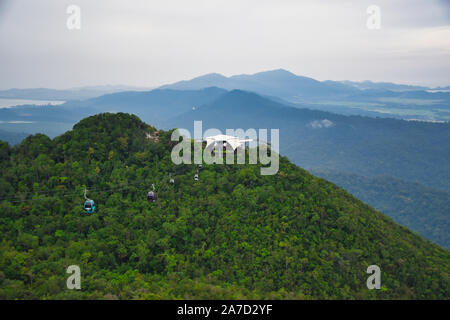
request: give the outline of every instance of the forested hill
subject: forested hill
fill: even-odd
[[[169,155],[175,143],[170,141],[171,131],[160,131],[158,141],[146,138],[146,132],[155,137],[154,128],[140,121],[136,116],[120,113],[96,115],[80,121],[72,130],[52,140],[43,135],[30,136],[14,148],[0,141],[0,299],[59,299],[88,298],[92,299],[231,298],[301,298],[377,299],[399,298],[420,299],[449,298],[450,252],[416,235],[329,182],[313,176],[282,157],[278,174],[273,176],[260,176],[259,165],[202,165],[199,181],[194,181],[195,165],[174,165]],[[80,290],[69,290],[66,286],[68,265],[80,265],[82,278]],[[366,268],[377,264],[381,269],[382,290],[368,290]],[[88,196],[98,204],[95,213],[87,216],[82,209],[84,186],[89,188]],[[145,196],[154,182],[158,201],[149,204]],[[174,179],[174,184],[169,183],[169,176]]]
[[[368,177],[360,176],[348,173],[337,172],[332,170],[309,170],[313,174],[326,179],[342,187],[362,201],[385,213],[399,223],[440,245],[447,249],[450,249],[450,192],[432,189],[417,183],[408,182],[392,177]]]

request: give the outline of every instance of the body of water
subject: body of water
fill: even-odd
[[[19,105],[59,105],[64,103],[66,101],[52,100],[36,100],[22,99],[18,99],[0,98],[0,108],[8,108]]]

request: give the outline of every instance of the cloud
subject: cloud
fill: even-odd
[[[130,2],[119,0],[77,0],[76,4],[81,8],[81,30],[68,30],[66,26],[66,7],[74,2],[70,0],[13,0],[0,7],[0,71],[0,88],[48,87],[61,88],[105,84],[124,84],[138,86],[155,86],[212,72],[230,75],[282,68],[321,80],[360,80],[389,81],[430,85],[449,85],[450,55],[448,48],[449,12],[448,2],[437,0],[377,0],[381,10],[381,30],[366,29],[367,7],[375,3],[371,0],[306,0],[189,0],[134,0]]]
[[[309,124],[313,129],[328,128],[334,126],[334,123],[331,121],[327,119],[322,119],[324,120],[315,120],[309,123]]]

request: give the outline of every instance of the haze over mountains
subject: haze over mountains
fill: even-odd
[[[292,106],[305,107],[346,114],[362,115],[408,119],[416,119],[432,121],[450,121],[450,92],[444,88],[433,88],[384,82],[375,83],[370,81],[320,81],[307,77],[297,75],[282,69],[278,69],[249,75],[245,74],[226,77],[216,73],[207,74],[190,80],[185,80],[170,84],[161,86],[160,89],[186,90],[196,90],[211,87],[216,87],[228,90],[238,89],[254,92]],[[56,100],[85,100],[106,94],[127,91],[146,91],[146,88],[123,86],[98,86],[58,90],[41,88],[37,89],[12,89],[0,91],[0,98],[6,98]]]
[[[450,121],[450,92],[444,88],[431,88],[391,83],[376,83],[368,81],[359,82],[351,81],[320,81],[307,77],[297,75],[282,69],[278,69],[249,75],[245,74],[228,77],[215,73],[205,75],[189,80],[185,80],[162,86],[158,89],[189,90],[196,90],[214,87],[230,90],[237,89],[254,92],[285,104],[301,108],[309,108],[351,115],[365,115],[375,117],[388,117],[429,121]],[[42,99],[67,100],[85,100],[106,94],[134,90],[145,91],[145,88],[139,88],[123,86],[99,86],[64,90],[42,89],[13,89],[0,91],[0,98]]]
[[[237,75],[228,77],[218,74],[210,74],[160,87],[162,89],[174,89],[189,90],[205,88],[211,86],[215,86],[229,90],[238,89],[254,92],[293,106],[309,108],[352,115],[362,115],[382,117],[391,117],[403,119],[437,120],[450,121],[450,92],[429,92],[431,88],[390,83],[375,83],[368,81],[361,82],[343,81],[318,81],[314,79],[297,75],[282,69],[248,75]]]
[[[162,128],[182,127],[191,129],[194,120],[204,120],[203,128],[280,128],[281,153],[297,164],[345,187],[378,209],[383,210],[397,221],[409,227],[444,247],[450,248],[450,207],[446,198],[450,188],[450,125],[446,123],[395,120],[390,118],[408,119],[412,118],[430,121],[445,121],[450,107],[449,93],[424,91],[422,87],[366,82],[358,83],[327,81],[320,81],[295,75],[285,70],[275,70],[251,75],[242,75],[227,77],[217,74],[210,74],[187,81],[182,81],[150,91],[130,91],[114,93],[80,101],[70,101],[60,106],[23,106],[0,110],[0,129],[16,133],[8,135],[0,130],[0,138],[15,144],[22,133],[43,132],[53,137],[69,130],[74,123],[87,116],[103,112],[127,112],[136,114],[143,120]],[[398,208],[399,185],[404,205],[400,215]],[[383,183],[384,189],[374,192],[374,188],[387,179],[392,183]],[[427,212],[425,207],[418,206],[420,201],[427,203],[432,212]],[[425,218],[430,224],[417,224]],[[419,194],[428,194],[426,200]]]
[[[296,100],[303,97],[315,97],[322,98],[328,96],[341,96],[358,93],[362,90],[381,90],[397,92],[412,91],[418,91],[437,90],[440,88],[434,88],[385,82],[374,82],[366,80],[361,82],[353,81],[333,81],[329,80],[323,81],[319,81],[309,77],[296,75],[284,69],[278,69],[258,73],[250,75],[246,74],[239,75],[235,75],[228,77],[215,73],[208,74],[191,79],[177,82],[159,87],[161,89],[166,89],[193,90],[211,86],[215,86],[229,90],[238,89],[285,98]]]
[[[116,85],[105,85],[103,86],[89,86],[67,89],[32,88],[26,89],[16,89],[0,90],[0,98],[19,99],[44,100],[81,100],[88,99],[111,93],[125,91],[148,90],[151,88]]]

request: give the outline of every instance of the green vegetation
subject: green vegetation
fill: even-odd
[[[314,174],[333,182],[345,189],[362,201],[385,213],[399,223],[440,245],[448,249],[450,248],[450,237],[449,233],[450,225],[450,193],[445,191],[438,190],[424,186],[418,183],[408,182],[392,177],[365,177],[352,174],[339,172],[331,170],[322,170],[309,170]]]
[[[352,196],[344,190],[325,180],[313,176],[281,157],[279,174],[272,176],[260,176],[259,165],[203,165],[198,183],[193,181],[195,165],[174,165],[169,158],[174,142],[170,141],[171,131],[160,132],[159,143],[146,139],[145,133],[156,130],[130,114],[99,114],[82,120],[72,130],[52,140],[41,134],[28,137],[19,145],[12,147],[0,141],[0,199],[11,198],[0,202],[0,299],[163,299],[184,298],[207,299],[212,298],[325,299],[436,299],[449,299],[450,252],[411,232]],[[366,286],[366,268],[373,264],[380,265],[382,272],[382,290],[368,290]],[[80,266],[82,276],[81,291],[66,289],[66,267],[74,264]],[[97,209],[93,215],[85,215],[82,209],[84,185],[90,188],[89,197],[96,201]],[[156,184],[157,202],[149,204],[145,197],[152,183]],[[176,184],[167,183],[170,173]]]

